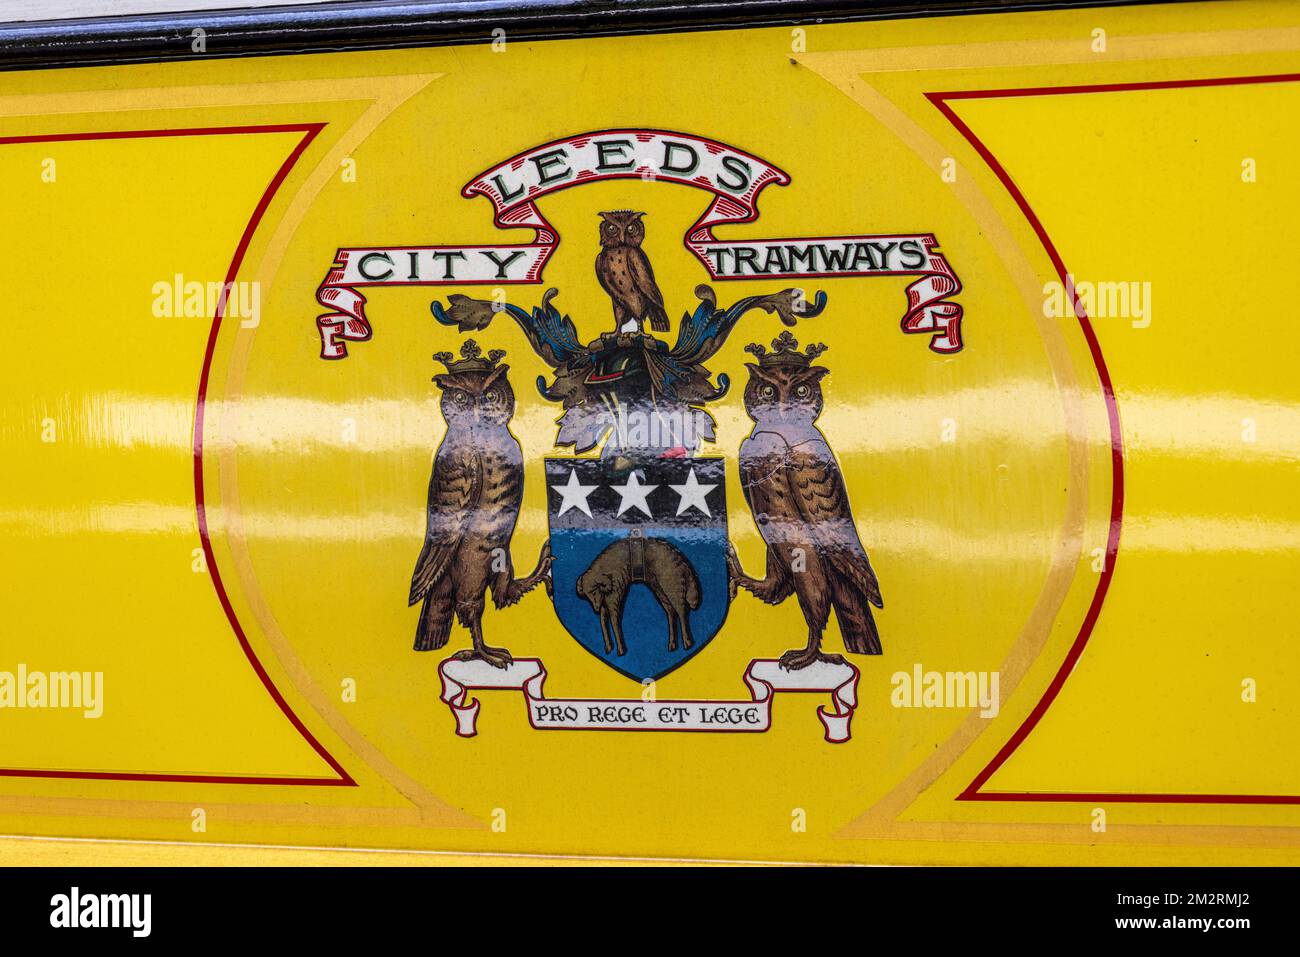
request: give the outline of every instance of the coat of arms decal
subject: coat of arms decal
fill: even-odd
[[[787,327],[769,344],[749,343],[742,399],[753,428],[738,449],[740,491],[767,550],[761,578],[746,573],[728,539],[728,476],[709,406],[732,390],[732,376],[706,367],[744,317],[767,313],[789,328],[826,312],[828,296],[792,287],[721,302],[712,284],[699,284],[670,344],[670,308],[642,242],[649,222],[644,211],[626,209],[597,212],[596,281],[610,299],[613,328],[585,344],[552,287],[529,307],[457,293],[431,303],[432,316],[448,333],[475,334],[500,321],[513,322],[551,373],[535,382],[540,396],[557,407],[555,450],[534,473],[510,429],[517,401],[502,349],[484,354],[474,338],[434,355],[445,433],[435,453],[427,500],[425,541],[416,554],[408,600],[419,608],[413,644],[416,652],[443,649],[458,622],[471,640],[439,665],[443,694],[462,737],[475,735],[479,705],[471,690],[512,689],[524,693],[531,725],[538,729],[761,732],[770,727],[772,698],[780,691],[821,692],[831,700],[818,710],[829,742],[848,740],[859,669],[820,645],[832,614],[849,654],[880,655],[884,646],[874,612],[883,608],[882,589],[859,534],[831,440],[816,423],[823,409],[824,345],[799,341]],[[318,318],[322,358],[338,359],[373,334],[362,286],[539,283],[560,238],[535,205],[547,193],[599,180],[639,177],[705,189],[713,198],[684,240],[712,281],[887,275],[910,277],[902,331],[931,334],[930,349],[948,354],[962,349],[959,281],[929,233],[771,240],[718,240],[713,228],[757,219],[756,197],[768,184],[788,185],[789,175],[751,154],[702,137],[654,130],[610,130],[573,136],[528,150],[471,179],[461,194],[489,198],[499,227],[532,227],[534,243],[511,245],[342,248],[316,296],[331,311]],[[539,657],[515,657],[492,632],[488,598],[497,609],[522,601],[541,584],[567,633],[595,658],[631,680],[647,684],[685,665],[724,635],[728,608],[741,589],[768,604],[797,601],[808,631],[779,657],[753,659],[742,676],[750,697],[724,700],[556,699],[544,694],[546,671]],[[545,482],[549,536],[530,574],[517,578],[510,547],[527,480]]]

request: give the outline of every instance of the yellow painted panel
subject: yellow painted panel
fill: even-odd
[[[213,845],[206,860],[354,860],[325,851],[239,851],[242,844],[478,854],[905,863],[1295,863],[1300,779],[1294,764],[1296,649],[1287,638],[1296,568],[1294,347],[1275,314],[1294,238],[1298,17],[1285,3],[1209,3],[1194,8],[1140,7],[755,30],[72,70],[8,75],[0,103],[8,346],[0,360],[0,525],[0,834]],[[5,860],[190,860],[188,846],[28,843],[0,844]],[[94,702],[34,696],[31,673],[84,675]],[[641,63],[635,100],[609,75]]]
[[[1291,347],[1269,322],[1287,254],[1298,238],[1295,217],[1300,191],[1290,171],[1299,142],[1293,129],[1266,119],[1294,112],[1300,101],[1295,83],[1268,83],[1241,88],[1215,87],[989,101],[960,110],[1011,172],[1076,275],[1145,283],[1150,316],[1101,316],[1107,306],[1097,301],[1095,325],[1118,391],[1127,471],[1121,563],[1100,624],[1066,690],[1025,748],[989,786],[995,789],[1287,794],[1294,789],[1292,769],[1264,754],[1295,751],[1300,718],[1288,689],[1297,686],[1296,655],[1267,636],[1296,613],[1287,569],[1300,543],[1297,503],[1288,491],[1300,445],[1295,408],[1300,386],[1285,366]],[[1050,122],[1104,133],[1078,138],[1048,163],[1024,132]],[[1243,681],[1265,685],[1264,702],[1243,700]],[[1266,171],[1251,182],[1242,164]]]

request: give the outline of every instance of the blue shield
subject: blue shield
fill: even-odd
[[[724,460],[720,457],[663,457],[636,462],[582,458],[546,458],[554,606],[563,625],[584,648],[617,671],[637,681],[660,678],[700,653],[720,629],[728,610],[727,525]]]

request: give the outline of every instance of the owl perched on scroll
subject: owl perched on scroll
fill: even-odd
[[[619,210],[601,212],[600,239],[601,250],[595,264],[598,281],[613,302],[616,332],[640,332],[642,323],[648,316],[652,330],[664,332],[670,329],[662,295],[657,286],[652,266],[641,246],[644,236],[643,212]]]
[[[870,606],[883,607],[878,581],[858,535],[840,469],[824,436],[814,423],[824,407],[820,381],[830,370],[810,364],[826,347],[810,344],[802,354],[788,330],[772,343],[776,351],[768,352],[759,344],[745,347],[760,361],[746,364],[751,376],[744,395],[745,409],[756,425],[738,450],[742,490],[767,548],[765,579],[746,577],[733,553],[729,558],[734,582],[769,604],[776,604],[795,593],[808,627],[807,647],[786,652],[779,661],[788,671],[803,668],[817,661],[843,664],[843,657],[820,652],[821,638],[833,607],[847,651],[860,654],[881,654],[880,639]]]
[[[459,362],[446,352],[434,355],[448,370],[432,378],[441,390],[441,410],[448,429],[435,455],[428,493],[426,537],[412,577],[408,603],[423,601],[414,646],[417,651],[435,650],[447,644],[454,616],[471,634],[472,648],[455,654],[461,660],[480,659],[504,669],[512,660],[508,650],[486,646],[481,628],[486,592],[490,589],[497,608],[510,606],[547,577],[550,564],[550,545],[543,546],[536,570],[525,579],[515,579],[509,548],[522,501],[524,473],[521,446],[508,427],[515,408],[515,396],[506,375],[507,365],[498,363],[505,353],[495,349],[484,359],[473,340],[465,341]]]

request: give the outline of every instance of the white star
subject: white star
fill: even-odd
[[[560,493],[563,499],[558,516],[562,516],[571,508],[576,508],[591,518],[592,514],[587,498],[598,486],[594,485],[588,486],[581,484],[576,475],[576,470],[571,469],[567,485],[552,485],[552,489]]]
[[[656,485],[642,485],[636,472],[632,472],[623,486],[610,485],[610,487],[619,494],[621,499],[619,508],[616,515],[621,515],[624,511],[634,507],[642,510],[647,517],[653,517],[647,502],[648,495],[660,486]]]
[[[712,517],[707,502],[707,495],[718,485],[699,483],[693,466],[685,483],[680,485],[668,486],[679,494],[680,500],[676,514],[679,516],[692,507],[699,509],[704,515]]]

